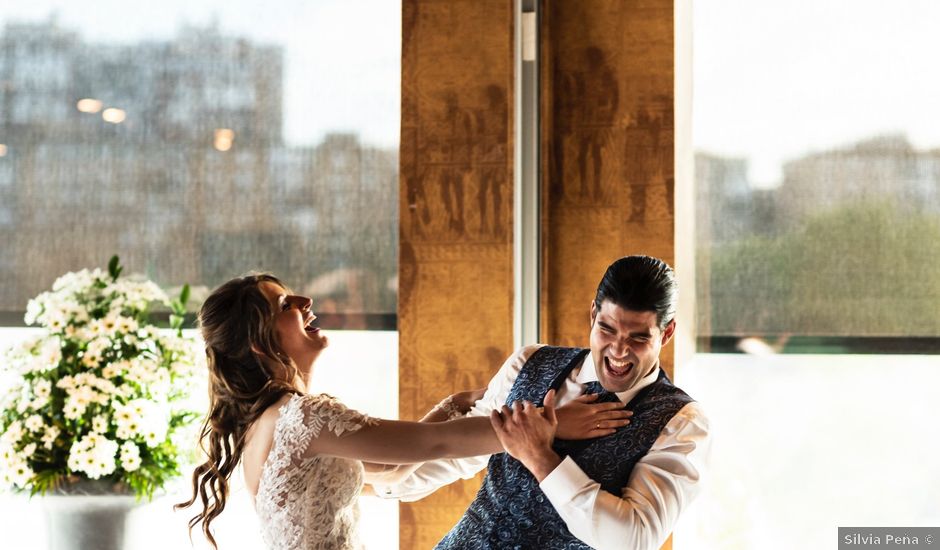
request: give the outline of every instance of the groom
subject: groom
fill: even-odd
[[[672,531],[681,512],[698,493],[709,442],[708,421],[699,405],[672,383],[659,366],[659,353],[674,333],[677,287],[673,270],[662,260],[646,256],[628,256],[611,263],[599,284],[591,310],[590,349],[533,345],[520,349],[506,361],[468,415],[488,415],[522,400],[540,404],[550,388],[556,391],[555,403],[560,407],[586,393],[599,393],[598,401],[620,401],[633,412],[632,423],[607,436],[581,441],[553,440],[531,424],[512,422],[526,414],[503,409],[502,421],[495,417],[494,426],[508,453],[468,459],[431,461],[423,465],[405,481],[393,487],[376,486],[377,495],[414,501],[459,478],[470,478],[485,466],[489,467],[480,491],[460,521],[438,544],[437,549],[658,549]]]

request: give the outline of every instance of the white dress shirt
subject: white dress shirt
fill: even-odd
[[[566,457],[539,485],[573,535],[596,549],[658,549],[672,531],[680,514],[698,494],[706,466],[710,439],[708,421],[698,403],[692,402],[683,407],[667,424],[646,455],[637,462],[619,497],[601,489],[600,484],[590,479],[570,457]],[[447,459],[427,462],[402,482],[393,486],[375,485],[376,495],[413,502],[460,478],[469,479],[487,466],[487,455],[462,459]],[[484,395],[469,412],[470,417],[487,415],[504,404],[520,370],[528,359],[541,345],[523,347],[508,358],[490,382]],[[556,406],[562,406],[583,394],[585,383],[598,380],[590,352],[580,366],[574,368],[556,394]],[[628,403],[637,393],[658,379],[659,366],[628,391],[616,393],[621,402]]]

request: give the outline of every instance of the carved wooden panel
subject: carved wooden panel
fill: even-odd
[[[402,88],[400,273],[399,290],[400,372],[400,414],[402,419],[417,419],[442,398],[457,390],[483,387],[512,350],[512,59],[513,47],[512,2],[501,0],[403,0]],[[420,501],[400,505],[400,546],[403,550],[431,548],[455,525],[476,493],[482,476],[474,480],[453,484]]]
[[[664,0],[592,0],[580,2],[544,1],[541,31],[543,238],[542,336],[545,341],[568,345],[588,345],[589,309],[597,285],[606,267],[615,259],[628,254],[649,254],[673,264],[674,183],[673,116],[673,2]],[[663,365],[672,373],[672,347],[662,353]]]

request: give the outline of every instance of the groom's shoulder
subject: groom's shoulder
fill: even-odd
[[[536,357],[543,358],[550,357],[563,357],[568,356],[573,357],[584,351],[585,348],[562,346],[553,345],[551,344],[540,343],[521,348],[517,353],[524,352],[527,360]]]
[[[499,379],[506,383],[511,384],[526,365],[531,364],[533,359],[540,363],[545,362],[551,362],[555,355],[560,354],[571,354],[572,357],[582,350],[581,348],[570,348],[566,347],[549,345],[544,343],[537,343],[524,346],[519,348],[511,355],[507,358],[494,379]]]
[[[666,385],[667,389],[666,394],[671,398],[679,401],[679,408],[673,417],[673,421],[683,420],[697,425],[706,432],[709,430],[709,423],[708,416],[705,409],[699,401],[685,390],[669,381]]]
[[[537,373],[544,374],[553,372],[561,366],[565,365],[574,360],[586,350],[579,348],[556,346],[541,343],[523,348],[515,355],[516,359],[517,373],[526,370],[532,374]]]
[[[509,357],[508,361],[513,361],[519,363],[520,366],[526,362],[540,350],[546,347],[546,344],[540,343],[536,343],[523,346],[515,350],[513,354]]]

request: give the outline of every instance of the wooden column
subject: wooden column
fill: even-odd
[[[606,267],[614,260],[628,254],[648,254],[674,264],[674,130],[673,117],[674,79],[673,0],[591,0],[578,2],[544,1],[541,48],[542,58],[543,263],[542,330],[543,340],[557,344],[587,346],[589,333],[589,311],[596,287]],[[672,374],[672,346],[663,351],[662,359],[668,373]]]
[[[400,417],[415,420],[441,399],[457,390],[483,387],[512,350],[512,147],[513,35],[512,2],[505,0],[403,0],[402,89],[399,322],[400,338]],[[458,521],[478,489],[481,477],[467,482],[453,484],[420,501],[401,505],[400,547],[404,550],[432,548]]]

